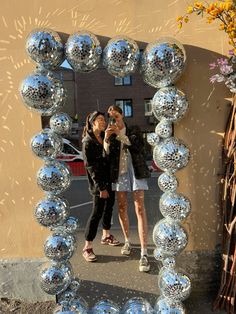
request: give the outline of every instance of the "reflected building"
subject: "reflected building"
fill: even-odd
[[[145,84],[139,72],[137,72],[132,75],[123,78],[113,77],[107,71],[101,64],[96,71],[88,73],[82,73],[74,72],[70,67],[66,60],[59,69],[57,73],[64,82],[68,95],[66,103],[62,110],[70,115],[73,120],[72,134],[68,138],[77,146],[81,148],[82,133],[87,114],[96,110],[106,112],[109,106],[115,104],[121,107],[123,111],[127,125],[139,125],[145,137],[147,133],[154,131],[156,120],[151,111],[151,105],[150,101],[155,93],[156,89]],[[48,126],[49,117],[44,117],[42,120],[42,127]],[[147,150],[150,156],[151,151],[150,147],[147,143]]]

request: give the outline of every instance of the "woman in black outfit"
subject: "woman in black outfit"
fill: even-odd
[[[103,112],[95,111],[87,116],[86,123],[83,134],[82,146],[84,162],[88,178],[89,186],[89,190],[93,197],[93,208],[87,223],[85,233],[85,245],[83,249],[83,256],[87,262],[93,262],[97,260],[96,256],[93,251],[92,243],[97,233],[99,222],[102,218],[103,233],[101,241],[101,244],[114,246],[119,245],[119,241],[115,239],[113,235],[110,234],[111,222],[113,207],[115,199],[115,194],[111,189],[110,174],[108,170],[110,166],[108,159],[104,153],[103,144],[104,131],[106,127],[106,123]]]

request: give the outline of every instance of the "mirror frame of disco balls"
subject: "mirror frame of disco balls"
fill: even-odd
[[[73,277],[73,273],[71,265],[69,262],[63,263],[57,263],[54,262],[50,263],[44,264],[40,272],[39,278],[40,280],[40,285],[42,290],[51,295],[58,294],[67,289],[71,282]]]
[[[110,39],[104,49],[103,54],[103,65],[112,76],[118,77],[122,78],[133,73],[137,70],[139,62],[140,54],[139,48],[136,42],[132,39],[126,36],[121,36],[119,35]]]
[[[62,135],[67,135],[71,132],[72,124],[72,120],[70,116],[67,113],[61,112],[55,114],[51,117],[49,122],[51,130],[57,134]]]
[[[166,192],[164,193],[163,193],[159,201],[159,208],[161,213],[165,218],[172,219],[175,221],[179,222],[185,219],[189,214],[191,210],[191,205],[190,201],[187,197],[180,193],[176,192]]]
[[[169,173],[174,173],[178,170],[182,169],[183,168],[188,164],[190,157],[190,153],[189,149],[182,140],[179,139],[174,137],[170,137],[160,142],[160,144],[159,144],[154,147],[153,154],[153,158],[157,166],[164,171],[171,172]]]
[[[48,236],[44,244],[44,253],[47,258],[56,262],[63,262],[71,258],[76,248],[76,242],[74,237],[70,235],[61,233],[52,233],[54,234]]]
[[[91,314],[102,314],[106,313],[113,314],[118,314],[120,313],[120,309],[118,305],[114,302],[110,300],[100,300],[94,305],[91,311]]]
[[[69,37],[66,43],[66,57],[68,62],[71,66],[75,72],[79,72],[86,73],[91,72],[97,69],[101,60],[102,50],[100,43],[97,37],[92,33],[85,30],[81,30],[69,36]]]
[[[185,50],[182,44],[178,41],[173,38],[168,37],[160,38],[154,42],[148,44],[142,55],[141,62],[141,67],[140,71],[143,77],[144,82],[153,87],[158,88],[164,87],[172,84],[178,80],[182,73],[185,67],[186,59],[186,55]]]
[[[57,195],[63,192],[70,186],[71,182],[71,173],[69,168],[62,162],[53,160],[54,161],[46,161],[46,163],[38,170],[37,175],[37,183],[40,188],[46,192],[52,194]]]
[[[49,227],[55,226],[59,224],[63,224],[67,219],[69,216],[70,205],[66,199],[63,199],[57,196],[51,195],[46,195],[48,196],[44,199],[38,202],[35,207],[35,218],[37,219],[38,223],[42,225],[42,226]]]
[[[50,69],[54,69],[62,63],[64,59],[64,46],[60,37],[58,33],[53,30],[44,28],[39,28],[33,30],[28,36],[26,40],[26,51],[30,58],[35,62],[40,64],[44,67]]]
[[[183,118],[189,107],[187,99],[185,95],[182,91],[178,89],[174,86],[169,86],[161,88],[155,93],[155,94],[152,100],[152,112],[157,120],[162,121],[160,120],[164,119],[172,123],[180,120]]]
[[[158,279],[158,285],[160,289],[163,296],[168,299],[182,301],[189,297],[189,296],[191,292],[191,282],[188,276],[185,274],[174,269],[164,267],[164,269],[161,269]]]
[[[45,160],[50,159],[54,159],[62,152],[63,148],[63,142],[61,136],[60,136],[51,130],[46,128],[47,129],[44,129],[40,132],[34,135],[31,140],[30,145],[33,152],[36,156]]]
[[[186,231],[183,226],[180,225],[176,222],[175,221],[164,218],[159,221],[154,227],[153,232],[153,241],[162,254],[166,257],[170,257],[174,256],[178,254],[186,247],[188,240],[188,236]]]
[[[39,113],[43,116],[49,116],[58,111],[64,106],[67,97],[67,93],[61,80],[54,74],[50,71],[46,70],[42,70],[41,68],[36,70],[32,73],[25,77],[22,81],[19,88],[21,97],[23,101],[27,108],[34,111]]]

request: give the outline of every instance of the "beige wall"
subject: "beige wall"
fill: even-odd
[[[46,236],[47,230],[41,227],[34,221],[33,210],[35,203],[42,198],[43,194],[36,185],[36,172],[42,163],[30,152],[29,140],[40,128],[40,116],[30,112],[23,105],[19,97],[18,90],[19,83],[26,74],[31,72],[34,66],[26,55],[24,49],[26,36],[29,32],[37,27],[49,27],[59,32],[72,33],[81,28],[89,30],[99,35],[112,37],[118,34],[125,34],[138,41],[150,42],[162,36],[168,36],[175,37],[185,45],[187,51],[188,61],[186,72],[177,84],[186,94],[190,103],[190,109],[187,115],[176,127],[176,135],[181,138],[190,146],[192,153],[192,159],[190,165],[178,174],[180,181],[180,190],[192,200],[192,213],[185,223],[190,234],[188,250],[214,250],[215,246],[219,241],[219,175],[221,171],[221,147],[228,109],[224,99],[227,95],[227,91],[220,85],[216,85],[216,90],[209,82],[208,63],[215,59],[216,53],[226,53],[228,46],[224,46],[227,40],[224,34],[218,31],[216,26],[206,24],[200,17],[194,17],[190,23],[178,33],[175,18],[184,12],[189,1],[177,0],[160,1],[156,0],[69,0],[45,1],[27,0],[21,1],[1,0],[0,27],[0,117],[1,121],[0,144],[0,217],[1,221],[0,236],[0,258],[31,257],[38,257],[43,256],[43,243]]]

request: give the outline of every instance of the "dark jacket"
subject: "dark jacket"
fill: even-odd
[[[135,176],[137,179],[141,179],[150,177],[150,172],[146,164],[145,152],[144,145],[144,141],[142,133],[138,126],[126,127],[126,134],[130,141],[131,145],[124,145],[124,149],[128,149],[131,155]],[[111,168],[111,181],[116,183],[119,175],[119,166],[120,152],[121,142],[116,139],[116,135],[114,133],[110,138],[110,151],[109,155]]]
[[[100,191],[106,190],[110,188],[111,183],[110,182],[110,174],[108,170],[109,166],[108,158],[105,154],[103,147],[103,145],[99,143],[92,132],[88,134],[83,138],[82,143],[82,149],[84,161],[89,183],[89,190],[92,195],[99,195]]]

